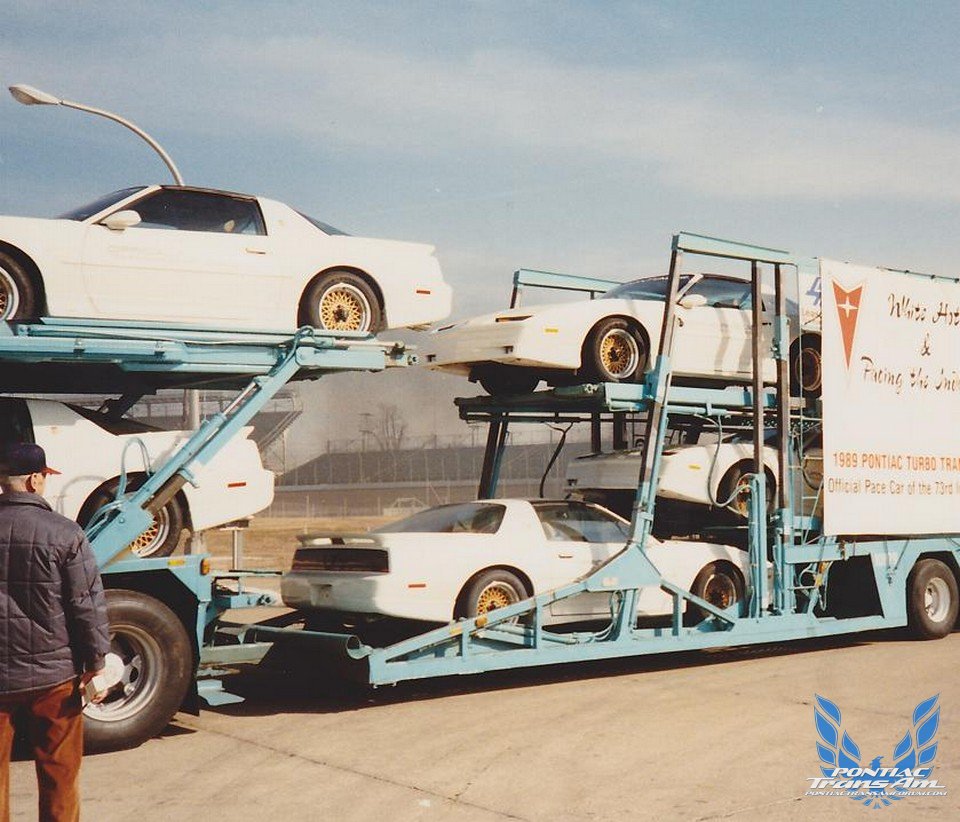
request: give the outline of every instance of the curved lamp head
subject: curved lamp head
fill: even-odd
[[[27,85],[14,85],[9,87],[10,94],[19,102],[26,105],[59,105],[62,101],[58,98],[48,93]]]

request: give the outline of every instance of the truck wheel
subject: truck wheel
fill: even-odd
[[[0,251],[0,320],[7,321],[36,319],[36,303],[35,290],[29,277],[21,265],[12,256]]]
[[[958,615],[958,588],[956,580],[950,568],[939,560],[927,558],[918,561],[910,572],[907,582],[907,601],[908,623],[913,634],[919,639],[935,639],[944,637],[952,631]]]
[[[134,747],[153,737],[165,727],[179,708],[190,684],[194,666],[194,657],[191,642],[179,618],[159,600],[139,592],[118,589],[106,591],[112,651],[120,656],[124,664],[123,677],[101,704],[89,704],[84,711],[85,749],[90,753]]]

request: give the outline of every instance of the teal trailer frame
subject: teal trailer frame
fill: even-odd
[[[205,420],[174,455],[157,465],[138,489],[125,494],[126,478],[122,474],[117,498],[100,509],[85,527],[106,587],[133,590],[156,598],[173,609],[191,638],[197,666],[220,617],[227,610],[266,604],[263,593],[245,590],[242,580],[249,572],[211,575],[206,554],[153,558],[134,558],[126,547],[150,526],[156,513],[186,484],[195,482],[196,472],[216,455],[282,387],[292,380],[312,379],[343,371],[377,371],[415,361],[402,344],[382,342],[365,333],[326,334],[307,326],[292,333],[215,331],[183,325],[144,323],[134,326],[107,321],[48,318],[38,323],[0,323],[0,393],[87,393],[120,395],[107,405],[106,415],[122,415],[142,396],[162,388],[206,388],[235,391],[236,395],[226,408]],[[222,693],[215,679],[200,689],[207,702],[237,701],[235,697]],[[192,688],[193,703],[198,692],[195,680]]]
[[[904,539],[820,537],[816,517],[797,512],[788,473],[796,468],[792,438],[806,426],[819,424],[819,402],[790,396],[788,352],[792,319],[787,313],[787,287],[799,283],[799,273],[816,275],[819,261],[778,250],[685,233],[674,236],[663,330],[654,366],[642,384],[605,384],[556,389],[508,399],[481,397],[457,400],[462,419],[490,425],[479,496],[494,498],[509,424],[590,421],[632,414],[643,420],[646,432],[629,539],[623,551],[582,579],[474,618],[464,618],[386,647],[369,647],[354,636],[340,635],[336,651],[350,661],[355,676],[373,686],[433,677],[839,635],[905,626],[908,622],[906,592],[910,571],[919,559],[933,556],[960,574],[960,540],[957,535],[920,535]],[[725,611],[662,578],[644,551],[652,529],[659,464],[671,418],[692,415],[753,420],[755,465],[749,479],[748,547],[750,570],[745,601]],[[761,379],[761,335],[754,330],[754,376],[750,385],[719,388],[672,385],[671,359],[675,296],[684,255],[740,260],[749,266],[753,292],[753,329],[761,328],[761,281],[763,269],[774,271],[775,292],[773,356],[777,362],[777,384],[768,387]],[[610,618],[597,630],[573,632],[550,631],[543,619],[552,603],[587,592],[606,592],[610,598]],[[865,602],[843,613],[833,613],[826,596],[831,570],[855,564],[862,584],[875,589]],[[638,589],[656,585],[672,596],[674,605],[669,624],[650,627],[638,623],[636,607]],[[515,275],[513,303],[524,284],[596,292],[611,285],[602,281],[521,270]],[[777,427],[780,468],[777,497],[768,511],[762,457],[764,430]],[[696,625],[685,624],[684,613],[692,605],[708,616]]]

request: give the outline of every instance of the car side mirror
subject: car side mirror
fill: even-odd
[[[135,210],[122,210],[109,215],[100,222],[110,230],[121,231],[134,226],[141,222],[141,217]]]
[[[684,309],[691,309],[701,307],[707,305],[707,299],[705,295],[701,294],[687,294],[677,302]]]

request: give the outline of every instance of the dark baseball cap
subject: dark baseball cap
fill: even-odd
[[[33,443],[14,442],[3,444],[0,448],[0,473],[9,476],[23,476],[36,473],[51,474],[60,474],[60,472],[47,466],[46,461],[46,455],[42,447]]]

